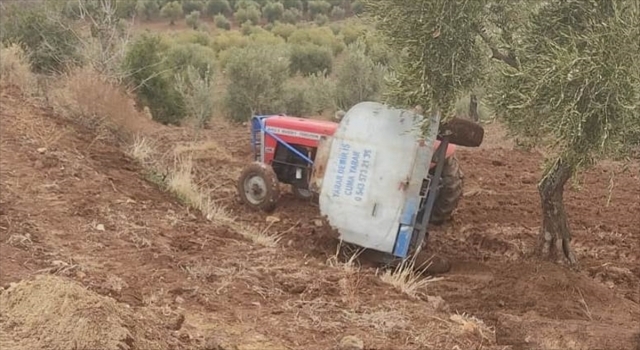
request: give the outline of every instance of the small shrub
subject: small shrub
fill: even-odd
[[[336,100],[337,106],[343,110],[347,110],[359,102],[376,99],[380,93],[383,84],[384,70],[380,65],[375,64],[371,58],[366,55],[366,48],[364,43],[360,39],[347,47],[345,60],[336,74],[337,79],[336,96]]]
[[[173,1],[169,2],[161,9],[161,13],[162,17],[167,18],[170,20],[170,25],[174,25],[176,20],[183,16],[183,11],[182,7],[178,1]]]
[[[242,24],[240,29],[242,34],[246,36],[249,36],[252,32],[253,25],[251,21],[247,21]]]
[[[110,82],[110,78],[100,74],[90,67],[78,67],[60,76],[56,84],[48,94],[52,106],[59,115],[69,118],[74,122],[89,128],[99,133],[107,132],[105,136],[116,136],[120,141],[127,136],[140,130],[140,121],[146,117],[135,109],[134,103],[120,85]]]
[[[188,30],[190,31],[177,31],[172,34],[175,42],[182,43],[189,43],[198,44],[202,46],[211,46],[211,36],[204,32],[198,31],[194,31]]]
[[[213,112],[215,103],[214,96],[214,86],[211,71],[205,72],[204,76],[194,66],[188,65],[183,74],[176,74],[176,88],[178,92],[182,97],[184,101],[186,110],[188,115],[195,119],[198,127],[204,127],[208,122]]]
[[[138,0],[136,4],[135,10],[138,16],[148,21],[154,19],[160,13],[160,9],[157,2],[155,1],[142,0]]]
[[[163,64],[166,58],[161,55],[169,50],[169,45],[158,35],[144,33],[130,45],[124,60],[124,69],[129,72],[130,82],[134,87],[138,98],[142,104],[149,107],[154,120],[167,124],[177,124],[184,116],[184,102],[181,97],[173,87],[172,76],[168,74]]]
[[[272,28],[271,32],[276,35],[283,38],[283,39],[287,40],[292,33],[295,32],[296,28],[295,26],[291,24],[282,23],[278,23]]]
[[[342,27],[340,33],[342,37],[345,44],[349,45],[355,42],[356,40],[364,35],[367,29],[366,26],[349,24]]]
[[[303,8],[303,4],[301,0],[282,0],[279,2],[282,2],[285,9],[290,9],[292,8],[300,10]]]
[[[206,7],[207,11],[206,13],[210,16],[224,15],[227,16],[232,14],[232,10],[230,5],[227,0],[209,0]]]
[[[186,24],[192,28],[194,29],[198,29],[200,20],[200,12],[198,11],[193,11],[188,15],[186,17]]]
[[[260,2],[264,3],[264,0],[255,1],[253,0],[236,0],[234,6],[235,10],[244,9],[248,9],[246,8],[253,7],[259,9],[261,8]]]
[[[295,24],[302,18],[302,14],[300,10],[296,8],[290,8],[286,10],[285,10],[282,17],[282,20],[284,23]]]
[[[284,11],[284,7],[282,3],[278,2],[269,2],[264,6],[262,11],[265,18],[270,24],[282,18]]]
[[[282,46],[286,43],[284,39],[278,36],[277,36],[272,33],[258,27],[254,27],[254,31],[250,34],[250,38],[252,42],[257,44],[264,45]]]
[[[229,20],[223,15],[219,14],[214,17],[214,21],[217,28],[223,29],[226,30],[230,30],[231,28],[231,24]]]
[[[244,36],[240,32],[236,31],[230,31],[219,34],[213,38],[212,43],[212,47],[216,53],[232,48],[239,47],[243,47],[248,45],[250,41],[248,37]]]
[[[327,22],[328,24],[329,19],[326,15],[322,14],[319,14],[315,16],[314,21],[318,26],[324,26]]]
[[[356,15],[363,13],[365,9],[364,6],[364,5],[361,1],[357,0],[351,4],[351,6],[352,12]]]
[[[315,17],[316,15],[321,14],[328,15],[331,9],[331,4],[326,1],[320,0],[316,0],[314,1],[309,1],[308,4],[308,9],[310,14]]]
[[[290,70],[292,74],[299,73],[306,75],[318,73],[330,74],[332,69],[333,59],[331,49],[311,44],[307,44],[305,45],[294,45],[291,50],[290,63]]]
[[[334,7],[331,11],[331,18],[335,20],[340,20],[345,18],[346,12],[343,8],[339,7]]]
[[[302,10],[303,7],[302,0],[280,0],[280,1],[284,6],[285,10],[291,9]]]
[[[8,45],[15,43],[19,44],[26,50],[32,69],[38,73],[51,73],[63,71],[67,68],[81,64],[78,49],[80,45],[80,40],[69,26],[65,25],[67,21],[60,17],[59,13],[52,12],[41,6],[37,7],[27,7],[18,9],[14,8],[10,14],[5,13],[2,20],[2,30],[0,34],[1,41]]]
[[[244,23],[250,21],[254,25],[258,24],[260,20],[261,14],[260,10],[254,6],[250,6],[246,8],[241,8],[237,10],[234,16],[238,23]]]
[[[306,44],[310,43],[324,47],[330,47],[332,50],[334,55],[341,53],[345,47],[344,43],[334,35],[330,28],[326,27],[310,27],[308,28],[301,28],[292,33],[287,42],[294,44]]]
[[[288,81],[284,88],[282,98],[283,112],[289,115],[301,117],[307,117],[319,114],[328,109],[334,109],[334,96],[335,86],[331,80],[319,74],[304,79],[303,81],[293,80]]]
[[[185,68],[190,67],[196,70],[203,79],[207,77],[212,71],[215,66],[215,60],[214,62],[215,52],[211,48],[194,43],[178,43],[171,46],[167,52],[164,65],[166,68],[176,73],[186,73]]]
[[[289,75],[287,58],[283,56],[283,50],[278,47],[254,44],[243,48],[237,48],[232,50],[225,67],[229,83],[226,91],[225,104],[228,116],[232,121],[244,122],[254,114],[278,113],[280,109],[279,102],[283,92],[284,83]]]
[[[31,70],[28,59],[23,49],[18,44],[12,44],[6,48],[5,46],[0,44],[0,81],[4,84],[10,84],[19,87],[23,93],[29,95],[35,92],[37,83],[36,79]]]
[[[202,13],[205,8],[205,7],[202,1],[198,0],[182,0],[182,9],[183,13],[187,13],[190,14],[196,11],[200,13]]]

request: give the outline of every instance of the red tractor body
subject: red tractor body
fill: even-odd
[[[322,136],[332,136],[338,127],[338,123],[331,121],[293,117],[284,115],[263,116],[265,132],[262,150],[255,150],[257,154],[262,154],[261,159],[257,159],[266,164],[271,165],[274,159],[279,142],[277,138],[288,144],[306,147],[311,150],[311,154],[306,156],[311,159],[315,156],[314,149],[316,149]],[[447,158],[454,154],[456,146],[448,143],[446,153]],[[435,140],[434,149],[439,147],[441,141]],[[432,168],[437,164],[432,161],[430,167]]]

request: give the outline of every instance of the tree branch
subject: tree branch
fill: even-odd
[[[492,59],[496,59],[501,61],[505,63],[514,68],[519,70],[520,68],[519,64],[515,57],[509,54],[506,54],[501,51],[500,50],[495,43],[486,32],[485,28],[478,28],[477,31],[478,34],[485,43],[490,49],[492,53]]]

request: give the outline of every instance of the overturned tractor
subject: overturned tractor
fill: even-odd
[[[251,121],[251,139],[255,160],[244,169],[237,183],[238,194],[244,204],[267,212],[275,209],[280,195],[280,184],[288,184],[297,197],[308,199],[318,198],[321,213],[340,234],[343,241],[381,252],[403,259],[423,246],[429,223],[440,224],[450,218],[461,197],[464,178],[455,155],[456,146],[477,147],[481,144],[484,132],[481,126],[473,121],[456,118],[442,125],[438,115],[430,119],[425,130],[425,118],[414,111],[404,110],[373,102],[361,102],[346,112],[339,122],[309,119],[278,115],[253,117]]]

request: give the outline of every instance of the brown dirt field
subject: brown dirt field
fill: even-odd
[[[236,199],[234,185],[241,168],[250,161],[248,129],[217,121],[197,135],[187,128],[146,125],[145,134],[154,140],[161,154],[181,146],[193,153],[195,177],[200,185],[209,189],[215,203],[225,205],[241,224],[284,236],[274,248],[259,246],[222,224],[210,221],[149,181],[146,171],[112,142],[38,104],[24,101],[14,88],[5,88],[0,98],[0,266],[0,285],[4,286],[44,274],[56,275],[87,288],[87,301],[106,297],[105,302],[117,309],[126,330],[133,335],[142,324],[150,333],[124,342],[132,349],[141,349],[144,341],[159,342],[176,349],[236,349],[335,349],[346,335],[362,339],[365,349],[630,349],[640,346],[640,217],[640,164],[634,162],[626,173],[616,164],[599,165],[585,174],[579,187],[569,189],[566,198],[577,254],[583,266],[577,271],[539,261],[529,256],[539,224],[536,185],[541,155],[517,150],[501,140],[501,128],[491,124],[487,129],[487,144],[476,150],[461,149],[459,155],[466,178],[465,197],[452,223],[431,230],[430,250],[453,259],[452,271],[422,288],[417,298],[411,298],[382,282],[374,268],[350,268],[335,261],[337,242],[332,231],[313,222],[319,215],[317,207],[285,193],[272,217],[246,210]],[[11,288],[26,288],[20,283],[1,293],[2,309],[0,347],[7,348],[20,334],[6,319]],[[32,336],[65,339],[59,330],[42,327]],[[131,322],[131,315],[159,315],[153,322]]]

